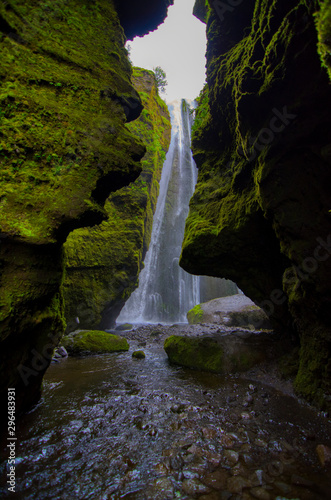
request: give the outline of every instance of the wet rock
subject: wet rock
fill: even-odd
[[[227,482],[228,477],[228,473],[223,469],[219,469],[217,470],[209,473],[205,476],[203,477],[202,482],[206,485],[214,489],[221,490],[225,489]]]
[[[234,434],[223,434],[221,437],[220,441],[222,446],[227,449],[229,449],[233,448],[233,447],[238,440],[238,436],[237,436]]]
[[[192,470],[183,469],[182,473],[183,477],[183,478],[188,479],[197,479],[199,478],[199,474],[196,472],[190,471]]]
[[[220,336],[210,334],[202,336],[184,335],[173,335],[165,339],[164,348],[171,363],[203,371],[221,373],[225,374],[237,372],[244,372],[261,362],[266,360],[270,356],[274,346],[274,333],[254,333],[241,329],[236,329],[230,333],[226,333]]]
[[[324,445],[318,445],[316,448],[316,453],[317,451],[318,458],[322,467],[326,467],[330,468],[331,466],[331,449],[328,447]]]
[[[204,438],[209,439],[214,439],[217,434],[217,430],[213,428],[203,428],[202,430],[202,434]]]
[[[253,487],[262,486],[264,483],[264,473],[262,469],[258,469],[260,470],[256,470],[249,478]]]
[[[287,495],[291,490],[292,489],[291,486],[285,483],[277,481],[276,482],[275,480],[274,485],[282,494]]]
[[[291,483],[295,485],[310,488],[314,486],[314,483],[311,481],[305,478],[298,475],[293,474],[291,477]]]
[[[257,438],[256,440],[255,438],[254,444],[259,447],[262,448],[267,448],[268,446],[268,444],[263,440],[259,438]]]
[[[270,495],[268,491],[261,487],[255,487],[250,490],[250,494],[255,498],[259,500],[270,500]]]
[[[282,462],[278,461],[274,461],[270,463],[269,463],[267,468],[270,475],[274,477],[280,476],[283,473],[284,469]]]
[[[252,415],[251,414],[246,412],[242,412],[241,415],[241,417],[242,419],[247,421],[252,419]]]
[[[243,489],[252,487],[250,481],[241,476],[233,476],[227,480],[227,488],[231,493],[236,494],[241,494]]]
[[[132,357],[136,359],[145,359],[146,355],[145,355],[144,351],[140,350],[139,350],[132,352]]]
[[[238,462],[239,458],[239,453],[233,450],[225,450],[224,452],[224,456],[227,463],[231,466],[233,466]]]
[[[68,353],[64,346],[59,346],[56,350],[57,353],[62,357],[68,357]]]
[[[129,349],[129,345],[126,339],[117,335],[113,335],[102,331],[81,330],[73,332],[66,336],[62,340],[64,346],[70,355],[78,355],[101,353],[109,353],[113,352],[126,351]]]
[[[185,479],[182,484],[182,488],[184,492],[190,495],[193,495],[209,493],[211,492],[211,489],[197,479]]]
[[[115,329],[115,331],[127,331],[132,330],[133,326],[134,325],[127,323],[123,323],[125,324],[118,325]]]
[[[246,296],[242,294],[231,295],[231,296],[214,299],[196,306],[186,314],[190,324],[201,323],[214,323],[227,326],[235,326],[253,329],[254,331],[255,326],[260,329],[263,328],[271,328],[270,322],[265,312]]]
[[[153,486],[147,490],[147,496],[148,500],[172,500],[174,497],[174,487],[172,481],[168,478],[160,478],[155,481]]]
[[[177,471],[181,469],[183,467],[184,463],[182,458],[180,455],[176,455],[176,456],[171,457],[170,461],[170,465],[172,469]]]
[[[200,500],[220,500],[221,498],[219,493],[213,492],[212,493],[200,496],[199,499]],[[229,496],[225,499],[224,497],[224,500],[228,500],[231,496],[231,493],[229,493]]]

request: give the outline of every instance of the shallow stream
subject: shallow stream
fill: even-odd
[[[1,469],[0,498],[45,499],[148,499],[155,500],[199,498],[203,500],[252,499],[272,500],[278,498],[317,500],[331,498],[331,474],[319,464],[315,446],[322,444],[331,447],[331,424],[329,419],[296,399],[258,380],[233,376],[225,379],[217,375],[201,373],[169,365],[162,345],[171,328],[145,329],[144,338],[135,333],[127,334],[131,350],[125,353],[66,359],[50,367],[45,378],[43,396],[39,404],[21,420],[19,426],[16,470],[17,494],[8,494],[5,485],[5,462]],[[146,360],[132,359],[132,350],[144,348]]]

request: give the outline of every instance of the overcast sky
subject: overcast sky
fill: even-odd
[[[182,98],[193,99],[197,97],[204,84],[205,78],[205,56],[206,44],[205,25],[192,15],[193,8],[195,0],[175,0],[174,5],[168,9],[168,16],[163,24],[155,31],[141,38],[137,37],[129,43],[131,49],[130,58],[134,66],[138,66],[148,69],[159,66],[166,72],[168,84],[166,94],[160,94],[168,102]]]

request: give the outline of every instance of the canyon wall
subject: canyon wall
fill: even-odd
[[[170,117],[166,103],[159,97],[154,72],[134,67],[133,82],[141,97],[144,109],[139,118],[127,126],[134,137],[143,141],[146,146],[146,153],[142,160],[143,172],[136,181],[112,194],[108,199],[105,205],[108,219],[97,226],[75,230],[69,236],[65,244],[65,264],[66,270],[63,288],[65,303],[65,314],[68,332],[78,328],[109,328],[113,326],[116,318],[126,301],[138,284],[138,277],[142,267],[144,258],[150,242],[153,220],[159,189],[159,182],[166,153],[169,147],[171,131]]]
[[[50,362],[52,351],[65,329],[63,301],[60,291],[63,274],[62,245],[70,231],[78,227],[96,225],[108,216],[103,206],[110,193],[135,180],[143,169],[140,162],[146,148],[125,124],[139,116],[143,108],[140,98],[131,81],[132,70],[124,46],[126,38],[113,0],[75,1],[56,0],[48,3],[32,0],[7,0],[0,3],[0,44],[1,48],[0,89],[0,161],[1,165],[0,194],[0,393],[1,404],[7,400],[6,387],[16,387],[17,412],[39,398],[42,377]],[[153,16],[145,18],[146,32],[156,27],[166,14],[167,2],[144,2],[153,7]],[[121,20],[125,23],[125,6],[129,15],[130,2],[122,1]],[[139,24],[136,35],[144,33],[144,27]],[[130,36],[135,34],[131,23]]]
[[[194,157],[199,169],[198,183],[190,205],[190,212],[187,220],[181,260],[182,267],[189,272],[228,278],[236,282],[241,290],[265,310],[280,333],[298,339],[300,350],[295,385],[297,392],[324,407],[330,407],[331,399],[331,289],[331,233],[330,218],[331,154],[330,83],[328,78],[330,27],[330,2],[247,0],[240,2],[198,1],[194,12],[207,23],[207,85],[200,96],[193,137]]]

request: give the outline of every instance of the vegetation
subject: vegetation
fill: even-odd
[[[104,326],[109,327],[132,292],[138,286],[138,276],[142,266],[142,262],[150,241],[154,210],[155,212],[161,174],[166,152],[169,146],[171,126],[167,105],[159,98],[153,72],[139,68],[134,68],[133,79],[135,87],[139,91],[144,107],[139,119],[126,126],[134,136],[146,144],[146,153],[142,160],[143,171],[140,177],[134,182],[110,196],[105,205],[107,220],[98,226],[76,230],[70,234],[65,245],[66,274],[63,287],[69,331],[76,328],[77,324],[75,318],[79,317],[81,328],[94,328],[100,325],[103,317],[106,313],[107,318]]]
[[[154,68],[153,69],[155,76],[157,86],[160,92],[164,93],[168,84],[167,80],[166,79],[166,74],[164,70],[159,66],[158,66]]]
[[[79,355],[97,353],[108,353],[126,351],[129,349],[129,345],[126,339],[119,336],[110,334],[102,331],[82,331],[78,332],[74,332],[70,335],[63,338],[63,345],[67,350],[70,355]]]

